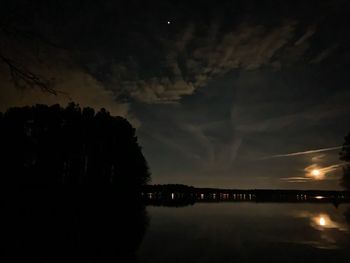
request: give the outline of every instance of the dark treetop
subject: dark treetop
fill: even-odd
[[[32,262],[133,262],[137,259],[135,253],[141,241],[147,226],[147,215],[144,207],[137,194],[140,189],[150,178],[147,164],[135,135],[135,130],[125,118],[111,116],[104,108],[97,113],[91,108],[82,109],[77,105],[72,103],[65,108],[55,105],[50,107],[43,105],[37,105],[33,107],[11,108],[4,113],[0,114],[1,182],[6,188],[0,195],[4,221],[1,238],[6,245],[5,262],[20,262],[24,260]]]
[[[341,183],[343,187],[347,188],[345,189],[350,189],[350,132],[345,138],[345,139],[342,150],[341,149],[340,155],[340,159],[347,162],[347,165],[344,166],[343,171],[343,175]]]
[[[2,169],[8,173],[3,173],[1,180],[9,183],[63,185],[99,185],[130,186],[134,189],[144,184],[151,178],[146,161],[137,142],[134,129],[127,120],[121,117],[113,117],[104,108],[96,113],[92,108],[81,108],[72,102],[65,109],[56,104],[50,107],[43,105],[37,105],[32,107],[12,108],[0,116],[1,148],[3,165]]]

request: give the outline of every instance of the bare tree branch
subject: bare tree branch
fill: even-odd
[[[33,71],[20,63],[10,55],[3,52],[0,55],[0,63],[2,62],[9,70],[11,78],[15,86],[22,89],[29,88],[38,88],[43,91],[56,95],[59,93],[64,93],[54,89],[52,83],[53,81],[46,78]],[[9,18],[6,22],[2,21],[0,24],[0,41],[4,40],[3,41],[11,43],[24,43],[29,43],[33,44],[39,48],[40,46],[56,48],[57,49],[65,49],[58,46],[52,42],[31,30],[30,31],[21,29],[16,27]],[[35,49],[29,52],[31,53],[35,53]],[[38,62],[41,59],[36,55]],[[2,48],[0,47],[0,53]]]
[[[0,59],[8,68],[10,72],[11,76],[12,79],[16,87],[21,88],[23,89],[28,87],[33,88],[40,88],[42,91],[51,93],[52,94],[57,95],[57,91],[51,87],[50,82],[50,81],[31,71],[12,60],[0,54]]]

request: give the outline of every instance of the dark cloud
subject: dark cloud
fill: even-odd
[[[327,18],[341,27],[341,18],[328,18],[335,12],[339,12],[344,5],[342,1],[331,4],[325,1],[316,6],[286,3],[282,5],[275,1],[266,2],[266,7],[255,1],[241,2],[224,1],[213,6],[212,2],[186,3],[167,1],[163,3],[150,3],[135,1],[106,1],[99,3],[92,1],[75,1],[58,3],[49,1],[43,5],[29,1],[14,1],[3,14],[12,28],[20,30],[33,38],[32,34],[67,50],[70,57],[76,66],[100,82],[120,100],[129,99],[149,103],[172,103],[180,101],[183,96],[193,94],[195,90],[207,84],[211,79],[234,70],[255,70],[265,66],[277,70],[301,62],[320,63],[332,55],[337,46],[321,37],[323,31],[328,31]],[[2,42],[2,50],[6,53],[19,54],[22,61],[33,63],[35,60],[27,58],[28,54],[33,54],[34,46],[40,42],[38,37],[29,45],[28,39],[18,48],[22,51],[18,53],[13,43],[22,42],[7,36],[8,43]],[[171,25],[167,24],[167,20],[172,20]],[[300,9],[305,12],[292,12]],[[322,39],[316,44],[312,41]]]

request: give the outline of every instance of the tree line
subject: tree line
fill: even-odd
[[[57,104],[52,106],[40,105],[10,108],[4,113],[0,113],[0,130],[2,170],[2,182],[40,185],[44,184],[55,185],[106,185],[139,187],[147,183],[150,179],[149,168],[138,143],[134,128],[125,118],[111,116],[109,112],[104,109],[97,111],[89,107],[81,108],[76,103],[71,103],[64,108]]]
[[[343,174],[341,182],[341,185],[347,189],[349,189],[350,191],[350,132],[344,139],[344,143],[342,149],[340,153],[340,160],[345,161],[346,163],[343,167]]]

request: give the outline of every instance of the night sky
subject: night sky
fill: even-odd
[[[104,107],[114,115],[124,116],[136,127],[139,140],[152,173],[152,183],[181,183],[203,187],[254,188],[340,189],[339,182],[342,170],[338,155],[345,136],[350,130],[350,33],[350,3],[344,0],[334,1],[186,1],[44,1],[15,1],[2,1],[0,16],[0,56],[9,58],[46,80],[59,94],[53,95],[36,87],[16,87],[6,64],[0,60],[0,111],[9,107],[40,103],[60,103],[64,105],[71,101],[98,109]]]

